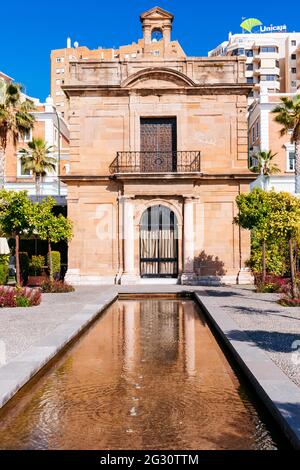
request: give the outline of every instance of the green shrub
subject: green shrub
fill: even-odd
[[[67,293],[72,292],[75,290],[73,286],[69,284],[62,281],[55,281],[45,280],[41,285],[42,292],[47,293]]]
[[[36,306],[40,304],[41,300],[41,293],[40,289],[32,289],[27,287],[23,288],[17,288],[9,286],[0,286],[0,308],[9,307],[23,307]]]
[[[6,255],[0,254],[0,265],[9,265],[9,255]]]
[[[256,287],[256,292],[261,293],[272,293],[277,292],[276,287],[275,285],[271,283],[267,283],[263,284],[262,283]]]
[[[0,255],[0,285],[2,285],[6,284],[9,272],[9,256],[7,255]]]
[[[42,274],[43,268],[45,265],[45,257],[41,255],[33,255],[29,264],[29,271],[30,275],[36,276],[40,276]]]
[[[288,247],[287,243],[283,242],[279,239],[274,243],[267,243],[266,248],[266,264],[267,272],[274,274],[278,276],[285,276],[288,272]],[[250,259],[246,262],[247,266],[255,273],[260,273],[262,270],[262,250],[260,242],[257,239],[254,232],[252,232],[251,243],[251,254]]]
[[[16,297],[16,307],[29,307],[31,304],[30,299],[26,297],[21,295]]]
[[[9,267],[5,265],[1,265],[0,263],[0,285],[3,285],[7,283],[7,280],[9,272]]]
[[[51,251],[52,265],[52,272],[55,273],[60,273],[61,267],[61,255],[59,251]],[[49,256],[49,252],[47,256],[48,268],[50,268]]]

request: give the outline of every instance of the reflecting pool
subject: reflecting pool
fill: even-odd
[[[15,399],[2,413],[0,424],[0,449],[275,449],[279,446],[246,390],[231,367],[214,337],[201,312],[191,299],[154,299],[121,300],[115,302],[87,331],[43,376]]]

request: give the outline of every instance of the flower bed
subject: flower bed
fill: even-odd
[[[27,287],[23,288],[19,288],[7,286],[0,286],[0,308],[9,307],[25,307],[36,306],[40,304],[41,300],[41,291],[38,289],[32,289]]]
[[[256,292],[263,293],[283,293],[287,294],[290,290],[290,280],[289,278],[285,278],[271,274],[267,274],[264,284],[262,281],[261,275],[256,275],[255,278],[256,288]]]
[[[72,292],[75,290],[73,286],[69,284],[62,281],[58,281],[52,280],[54,281],[46,280],[48,281],[44,281],[41,285],[42,292],[47,293],[67,293]]]
[[[286,307],[300,307],[300,298],[293,298],[286,296],[283,297],[278,300],[278,302],[279,304]]]

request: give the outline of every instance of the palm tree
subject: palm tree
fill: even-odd
[[[9,139],[12,138],[13,145],[16,147],[20,134],[23,137],[26,132],[33,128],[35,119],[32,113],[36,108],[32,101],[24,97],[22,93],[22,85],[15,83],[9,82],[2,85],[0,99],[0,187],[4,187],[5,178],[6,150]]]
[[[273,159],[276,157],[277,153],[273,154],[271,150],[267,152],[265,151],[261,151],[256,154],[255,157],[257,159],[257,163],[256,165],[251,167],[250,170],[256,173],[259,173],[264,176],[269,176],[273,174],[280,173],[280,170],[277,164],[273,163]]]
[[[54,157],[50,156],[52,152],[52,147],[47,145],[45,141],[41,138],[33,138],[28,144],[28,148],[23,148],[18,152],[22,155],[21,158],[21,163],[24,169],[32,172],[35,178],[36,196],[39,197],[40,195],[40,186],[42,178],[49,172],[55,171],[56,167],[56,160]]]
[[[291,143],[295,143],[295,193],[300,193],[300,94],[292,98],[285,97],[281,98],[281,104],[275,107],[272,111],[275,115],[275,121],[283,126],[280,131],[280,135],[282,136],[290,132],[291,132]]]

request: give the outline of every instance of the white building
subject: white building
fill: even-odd
[[[294,194],[295,188],[294,163],[295,161],[295,146],[291,142],[291,133],[281,136],[280,133],[281,126],[273,120],[275,116],[272,111],[280,102],[280,98],[285,96],[292,97],[297,96],[297,93],[292,94],[280,93],[268,93],[267,89],[262,89],[260,95],[249,108],[249,148],[250,164],[255,164],[255,155],[260,151],[267,151],[271,150],[273,154],[277,154],[274,161],[280,169],[280,173],[266,178],[261,176],[251,184],[251,188],[260,187],[267,190],[273,188],[277,191],[286,191]]]
[[[32,113],[35,118],[34,128],[27,133],[24,137],[20,137],[16,149],[13,145],[8,146],[6,153],[6,164],[5,187],[7,189],[19,191],[20,190],[27,190],[30,196],[34,196],[36,192],[35,184],[33,176],[30,172],[24,169],[21,163],[21,155],[18,151],[22,148],[26,148],[27,144],[34,137],[39,137],[44,139],[53,152],[51,156],[57,160],[56,171],[44,177],[41,186],[41,196],[54,196],[59,204],[66,205],[66,185],[60,182],[59,175],[66,175],[69,171],[69,129],[61,114],[56,111],[52,98],[47,98],[46,102],[42,103],[36,98],[26,97],[33,101],[37,109]]]
[[[294,32],[274,32],[270,33],[253,33],[229,34],[228,40],[223,42],[213,50],[209,51],[208,56],[231,55],[244,56],[246,59],[246,77],[248,83],[253,83],[253,97],[250,101],[259,96],[261,88],[266,88],[270,92],[293,93],[300,87],[300,33]]]

